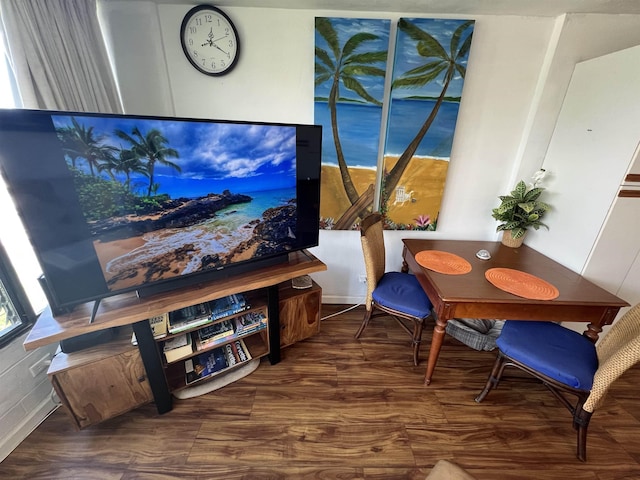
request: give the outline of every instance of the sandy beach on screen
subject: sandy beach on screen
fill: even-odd
[[[106,273],[106,264],[112,260],[128,253],[145,244],[145,242],[142,236],[123,239],[115,240],[107,242],[94,241],[94,247],[102,270],[105,275],[107,282],[112,276]],[[139,283],[137,277],[133,277],[111,286],[112,289],[119,289],[133,286]]]
[[[107,263],[113,259],[128,253],[137,248],[145,244],[142,236],[134,237],[125,239],[121,239],[108,242],[95,241],[94,245],[101,267],[104,271]]]
[[[95,241],[94,245],[102,271],[105,272],[107,282],[113,277],[106,272],[106,265],[109,261],[131,252],[137,248],[142,246],[146,243],[142,236],[138,236],[125,239],[114,240],[107,242]],[[186,266],[186,259],[170,258],[167,254],[158,259],[157,264],[164,264],[168,265],[168,271],[161,278],[172,278],[181,273]],[[141,265],[137,265],[138,270],[137,275],[122,279],[109,286],[112,289],[121,289],[140,285],[143,280],[142,276],[148,271]],[[245,248],[235,252],[231,261],[239,261],[251,259],[258,247],[258,244],[249,244]],[[191,256],[200,252],[193,252]]]
[[[432,220],[437,218],[441,203],[449,162],[444,160],[420,157],[413,157],[398,184],[404,186],[407,193],[413,191],[412,201],[394,205],[395,195],[392,191],[390,197],[388,215],[394,222],[411,224],[415,223],[414,219],[421,215],[429,215]],[[343,187],[338,166],[322,165],[321,194],[321,217],[338,219],[350,205]],[[368,186],[375,183],[376,171],[372,169],[350,167],[349,170],[355,186],[360,194],[365,191]],[[388,172],[395,164],[399,157],[395,156],[385,156],[385,168]]]

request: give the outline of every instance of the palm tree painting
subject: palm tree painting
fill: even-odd
[[[315,123],[323,126],[323,149],[320,214],[322,227],[328,229],[351,229],[373,204],[378,158],[387,56],[388,52],[390,21],[347,18],[319,18],[315,19]]]
[[[474,21],[443,19],[403,19],[399,20],[398,25],[387,133],[385,144],[380,207],[385,214],[387,228],[400,229],[435,230],[446,178],[474,26]]]

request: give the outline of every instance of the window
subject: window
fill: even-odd
[[[14,270],[11,265],[3,247],[0,244],[0,346],[5,344],[20,334],[34,322],[35,318],[35,314]]]
[[[46,305],[46,298],[36,279],[42,274],[39,265],[4,182],[0,176],[0,347],[6,344],[29,328],[35,319],[35,311],[41,311]],[[6,53],[1,21],[0,24],[0,108],[14,108],[21,105],[14,77],[11,72],[9,59]]]

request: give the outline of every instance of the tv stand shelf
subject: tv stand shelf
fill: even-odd
[[[249,273],[203,283],[147,297],[140,298],[133,292],[106,298],[101,301],[94,321],[89,323],[94,302],[78,305],[72,312],[53,317],[49,307],[42,313],[24,342],[24,348],[28,351],[62,340],[94,331],[127,325],[175,310],[236,293],[272,286],[298,276],[326,270],[326,265],[305,249],[304,251],[290,253],[288,261],[274,266],[262,268]]]
[[[165,313],[230,295],[262,289],[266,294],[268,316],[265,350],[258,353],[257,357],[267,354],[272,365],[280,361],[280,347],[291,343],[289,339],[281,341],[280,311],[284,312],[284,325],[287,331],[297,319],[292,318],[292,313],[303,308],[301,302],[316,300],[317,306],[312,315],[315,319],[301,319],[319,327],[318,317],[321,291],[316,284],[309,291],[301,290],[298,298],[286,293],[281,301],[279,292],[284,288],[282,284],[298,276],[326,270],[327,266],[308,251],[304,250],[288,254],[288,261],[244,273],[140,298],[133,292],[106,298],[100,302],[94,320],[90,322],[94,303],[81,304],[66,314],[54,316],[49,307],[41,314],[24,342],[24,349],[31,350],[49,344],[92,332],[131,325],[136,336],[140,355],[158,412],[165,413],[172,408],[171,392],[179,385],[172,380],[171,372],[166,372],[166,364],[154,338],[148,319]],[[308,326],[306,330],[298,332],[300,340],[311,334]]]

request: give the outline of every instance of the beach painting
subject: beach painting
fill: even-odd
[[[385,143],[380,208],[386,218],[386,229],[435,230],[446,179],[473,31],[474,22],[465,20],[413,18],[401,18],[398,24],[390,102]]]
[[[390,21],[381,19],[336,18],[317,17],[315,21],[315,76],[314,123],[323,126],[320,217],[322,229],[351,229],[356,227],[362,217],[372,209],[379,159],[385,77],[390,35]]]
[[[294,246],[296,227],[296,128],[291,126],[221,123],[145,118],[53,115],[52,119],[67,168],[72,176],[80,205],[108,288],[114,290],[138,286],[208,269],[220,269],[226,265],[260,256],[285,253]]]

